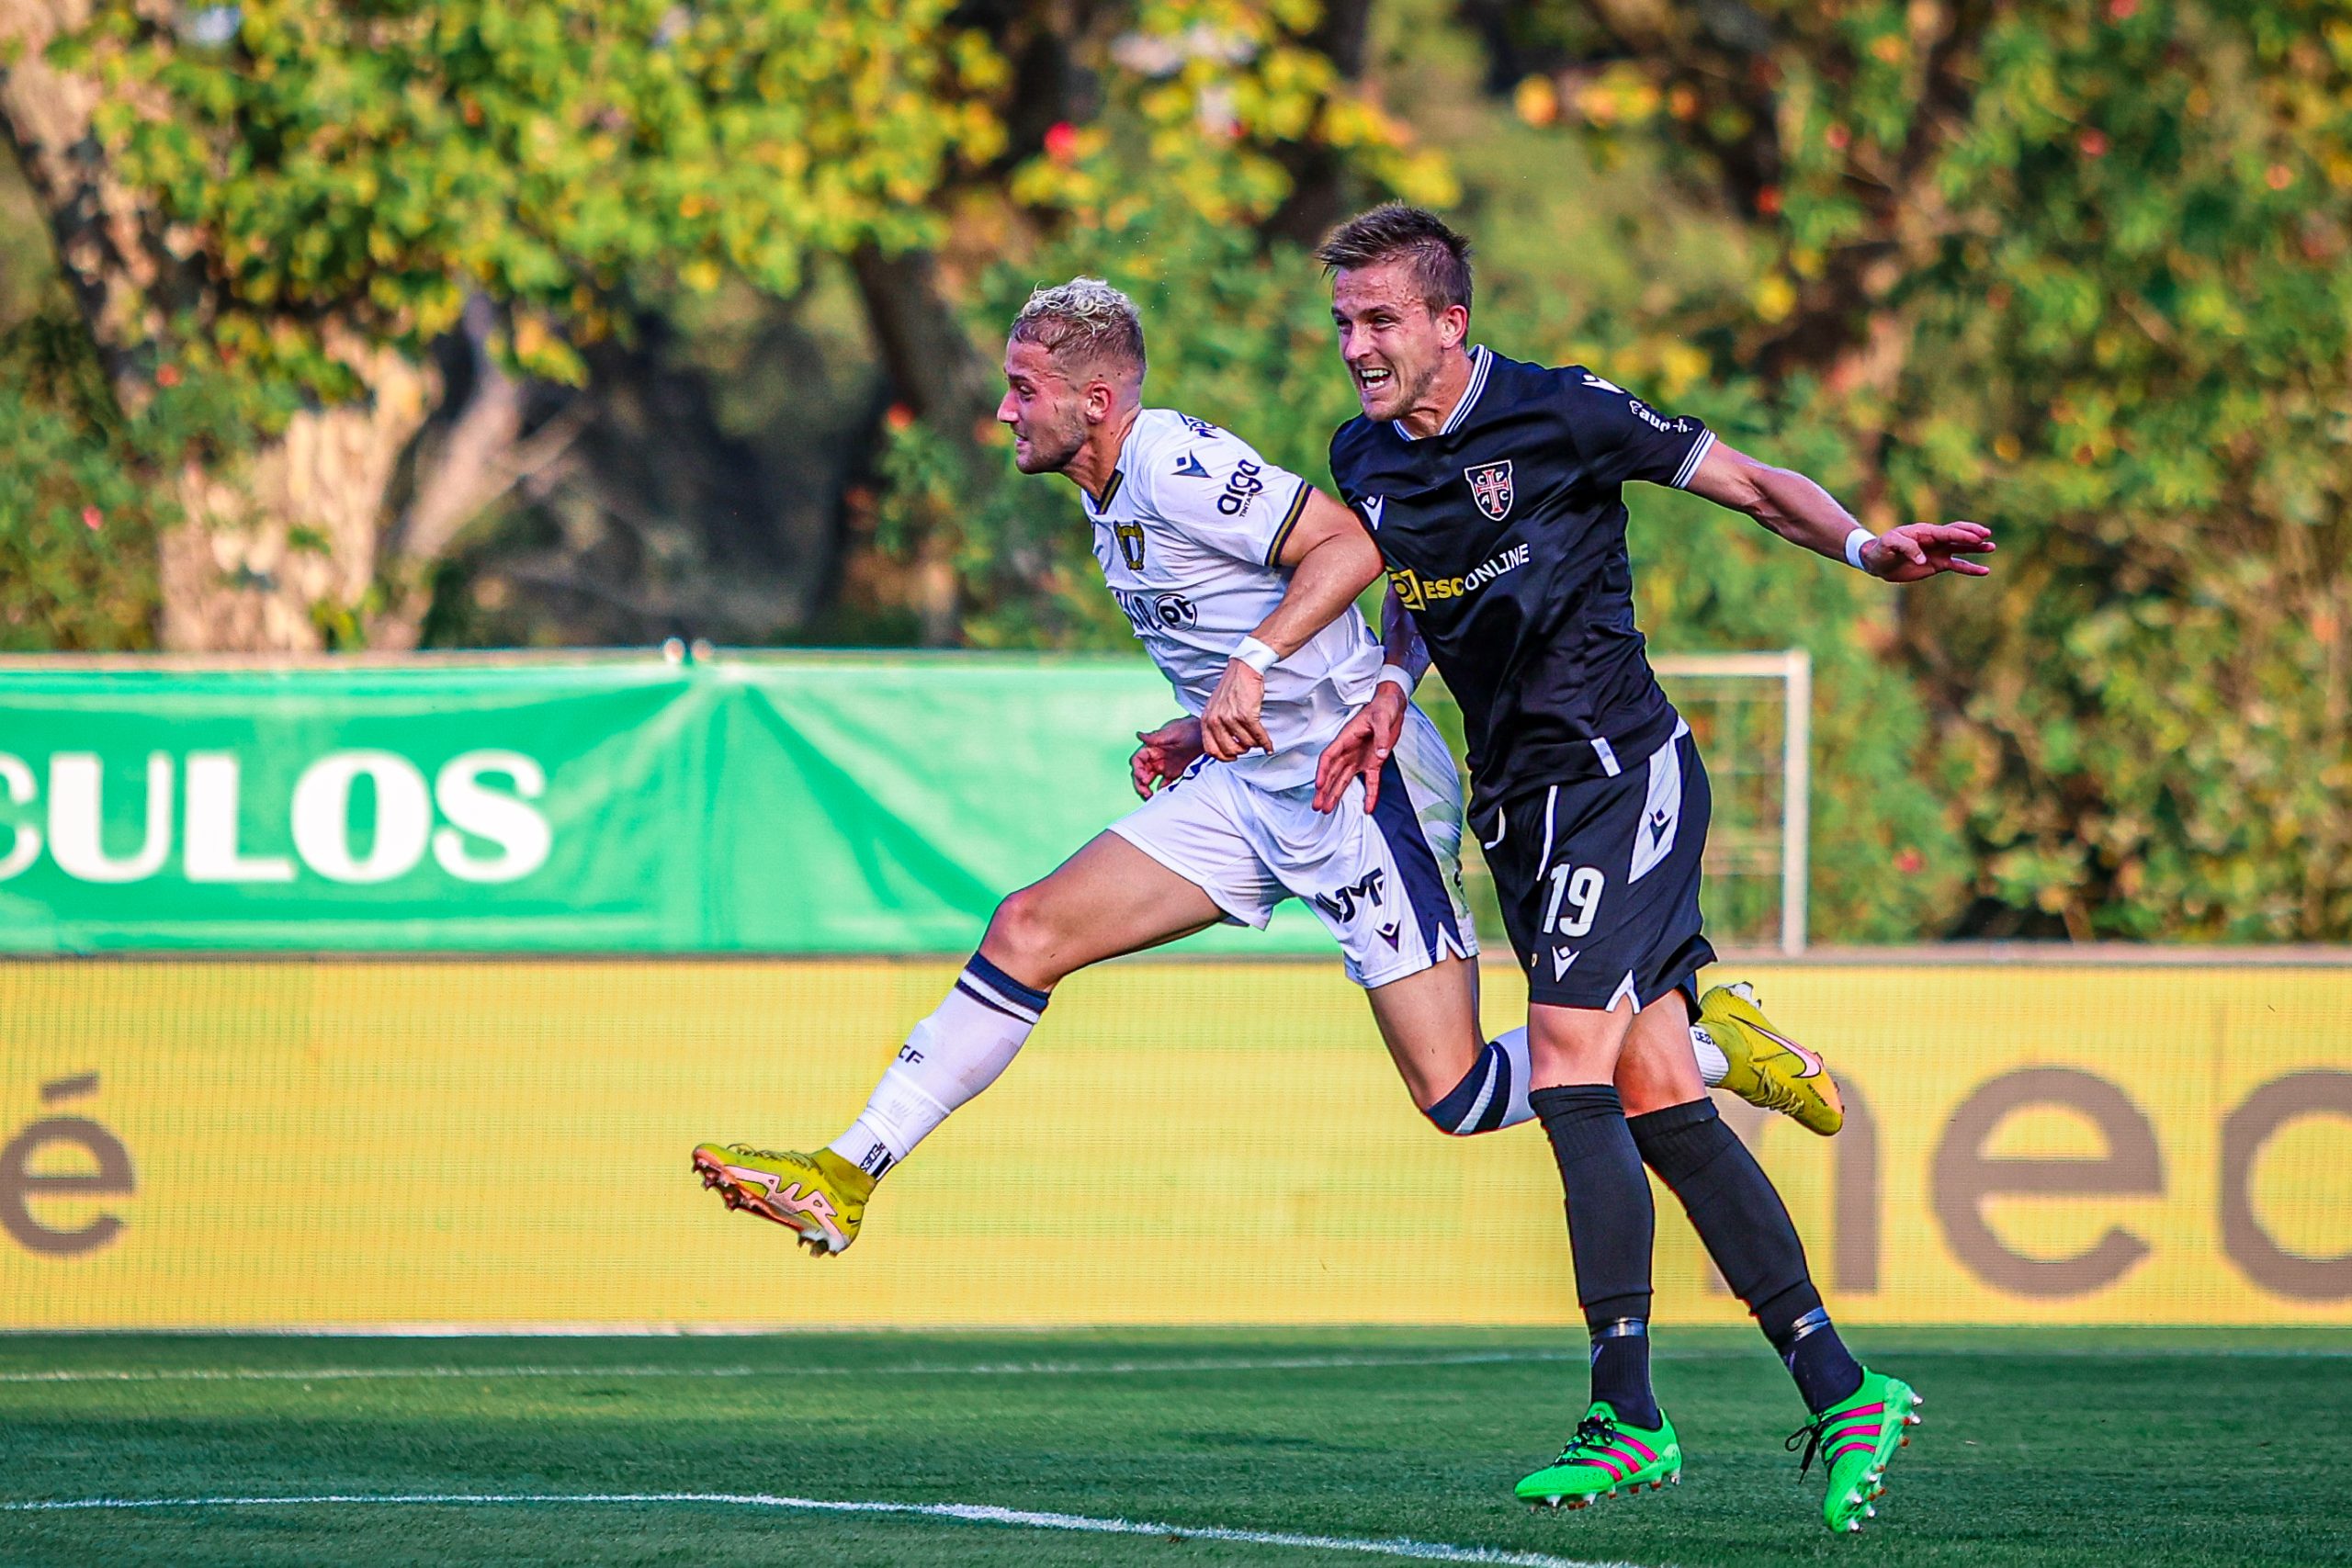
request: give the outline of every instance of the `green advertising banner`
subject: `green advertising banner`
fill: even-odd
[[[968,951],[1001,895],[1043,874],[1135,802],[1126,776],[1133,736],[1177,712],[1164,682],[1136,659],[817,656],[304,668],[265,671],[22,667],[0,671],[0,951],[24,953],[153,950],[361,952],[915,953]],[[1294,907],[1267,932],[1211,932],[1196,951],[1326,952],[1320,925]]]

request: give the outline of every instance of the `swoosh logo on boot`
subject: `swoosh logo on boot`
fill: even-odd
[[[1750,1023],[1745,1027],[1777,1043],[1796,1056],[1804,1065],[1804,1069],[1798,1076],[1802,1078],[1809,1078],[1819,1075],[1824,1069],[1825,1064],[1820,1056],[1786,1037],[1761,1026]]]

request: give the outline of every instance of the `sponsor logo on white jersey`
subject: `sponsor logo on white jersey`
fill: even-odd
[[[1227,516],[1237,516],[1246,513],[1258,495],[1265,490],[1261,466],[1244,460],[1238,463],[1216,503],[1218,512]]]

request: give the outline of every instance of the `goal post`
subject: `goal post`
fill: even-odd
[[[1808,917],[1811,658],[1803,649],[1771,651],[1652,656],[1652,666],[1699,741],[1713,790],[1713,807],[1702,872],[1707,930],[1719,947],[1800,954],[1806,950]],[[1473,833],[1467,835],[1464,858],[1464,882],[1483,943],[1495,952],[1504,948],[1494,887]],[[1461,748],[1460,713],[1434,671],[1415,698]]]
[[[1742,870],[1717,861],[1716,834],[1724,837],[1725,857],[1758,830],[1758,807],[1777,819],[1777,946],[1784,954],[1801,954],[1807,947],[1810,810],[1810,729],[1812,675],[1810,653],[1802,649],[1765,652],[1663,655],[1653,660],[1653,667],[1697,734],[1717,787],[1716,815],[1704,874],[1711,878],[1739,877]],[[1770,735],[1757,735],[1749,714],[1736,723],[1721,722],[1736,705],[1753,703],[1776,685],[1779,689],[1778,764],[1758,797],[1734,800],[1726,811],[1724,782],[1738,784],[1764,773],[1752,759],[1759,753],[1770,755]],[[1719,724],[1705,727],[1698,715],[1713,706]]]

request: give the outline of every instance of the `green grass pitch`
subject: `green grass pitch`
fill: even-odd
[[[1576,1513],[1532,1515],[1510,1499],[1511,1483],[1556,1447],[1582,1402],[1581,1348],[1566,1333],[1350,1331],[641,1338],[321,1338],[40,1336],[0,1338],[0,1561],[8,1563],[487,1563],[1318,1565],[1421,1561],[1718,1565],[1819,1562],[2157,1565],[2352,1562],[2352,1331],[1861,1331],[1860,1348],[1922,1390],[1928,1421],[1897,1460],[1879,1517],[1860,1538],[1831,1538],[1781,1440],[1802,1414],[1769,1351],[1747,1333],[1662,1333],[1657,1382],[1690,1453],[1683,1485]],[[822,1510],[759,1498],[995,1507],[1064,1520]],[[312,1501],[36,1509],[29,1503],[290,1497]],[[1107,1533],[1084,1520],[1164,1525],[1149,1533]]]

